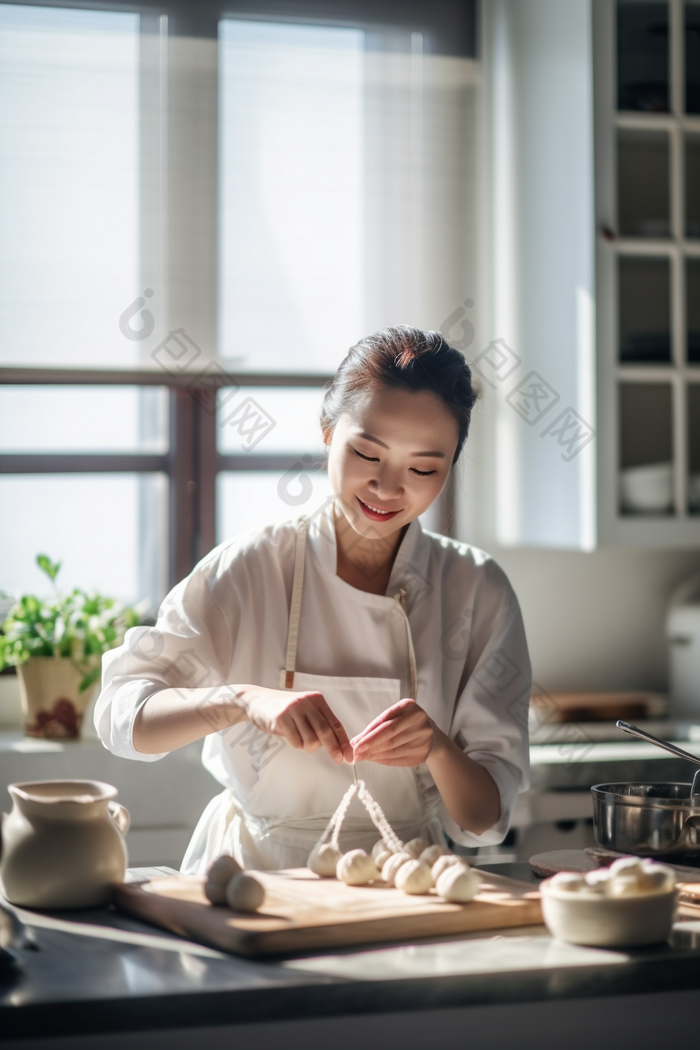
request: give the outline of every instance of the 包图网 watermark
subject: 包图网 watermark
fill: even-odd
[[[171,330],[151,353],[152,360],[171,378],[185,378],[184,387],[202,410],[214,416],[242,393],[240,385],[216,360],[204,360],[203,350],[181,326]],[[260,403],[250,396],[244,395],[219,423],[220,428],[228,427],[236,431],[241,439],[241,450],[249,453],[276,427],[276,420]],[[124,310],[119,319],[120,332],[133,342],[148,339],[155,329],[155,318],[151,310],[145,309],[146,297],[153,297],[154,291],[149,288]],[[134,328],[132,323],[139,316],[142,324]]]

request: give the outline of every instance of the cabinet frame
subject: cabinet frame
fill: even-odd
[[[700,134],[700,117],[684,113],[684,0],[669,0],[670,72],[670,113],[617,111],[617,0],[593,0],[594,124],[596,244],[597,361],[598,445],[597,451],[598,497],[598,545],[623,545],[660,548],[697,547],[700,540],[700,514],[687,512],[689,441],[687,385],[700,382],[700,365],[687,362],[686,300],[686,258],[700,258],[700,240],[685,237],[685,133]],[[620,427],[618,390],[622,382],[671,384],[673,417],[674,515],[623,515],[619,508]],[[617,237],[617,136],[620,129],[664,132],[669,135],[670,237],[656,239]],[[664,257],[670,262],[671,297],[670,304],[671,360],[669,364],[620,363],[619,358],[618,257]]]

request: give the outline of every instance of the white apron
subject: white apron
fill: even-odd
[[[305,866],[310,852],[353,779],[353,765],[334,763],[323,747],[311,754],[287,744],[260,771],[243,810],[228,787],[210,802],[199,820],[180,869],[186,873],[201,873],[221,853],[231,853],[244,868],[266,870]],[[300,620],[308,519],[301,518],[297,529],[293,585],[289,617],[285,668],[280,670],[279,687],[283,689],[320,692],[351,738],[363,730],[375,717],[402,699],[400,678],[342,677],[309,674],[296,670],[296,654]],[[444,844],[444,835],[434,810],[427,811],[413,767],[390,767],[371,762],[357,763],[358,779],[362,779],[403,841],[420,835],[430,841]],[[342,849],[361,848],[370,849],[380,836],[360,801],[353,799],[340,836]],[[417,673],[409,622],[402,604],[405,593],[402,589],[395,596],[405,618],[412,699],[417,699]]]

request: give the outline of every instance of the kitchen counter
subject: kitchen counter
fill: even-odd
[[[481,1048],[517,1045],[522,1050],[561,1038],[568,1048],[618,1046],[623,1035],[642,1047],[661,1039],[686,1037],[700,1004],[700,921],[677,923],[670,944],[628,951],[610,951],[572,946],[553,940],[544,927],[528,927],[398,945],[320,953],[289,959],[248,960],[197,945],[108,909],[83,912],[41,914],[15,909],[33,933],[38,951],[25,947],[18,952],[21,967],[13,977],[0,977],[0,1044],[31,1050],[103,1050],[119,1047],[179,1050],[205,1041],[207,1050],[330,1045],[339,1050],[358,1046],[410,1049],[438,1039],[440,1050],[472,1043]],[[488,868],[518,878],[530,878],[528,865],[501,864]],[[130,877],[170,873],[133,870]]]
[[[615,781],[643,783],[656,782],[691,782],[694,768],[688,761],[675,757],[654,745],[632,738],[616,728],[613,723],[562,723],[530,728],[531,789],[543,791],[588,791],[593,784]],[[700,754],[700,725],[688,722],[675,722],[665,719],[639,721],[639,727],[692,753]]]

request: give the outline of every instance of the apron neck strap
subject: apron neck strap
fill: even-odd
[[[307,517],[303,517],[297,527],[292,597],[290,607],[285,668],[285,689],[293,689],[296,660],[302,593],[307,535],[309,522]]]

